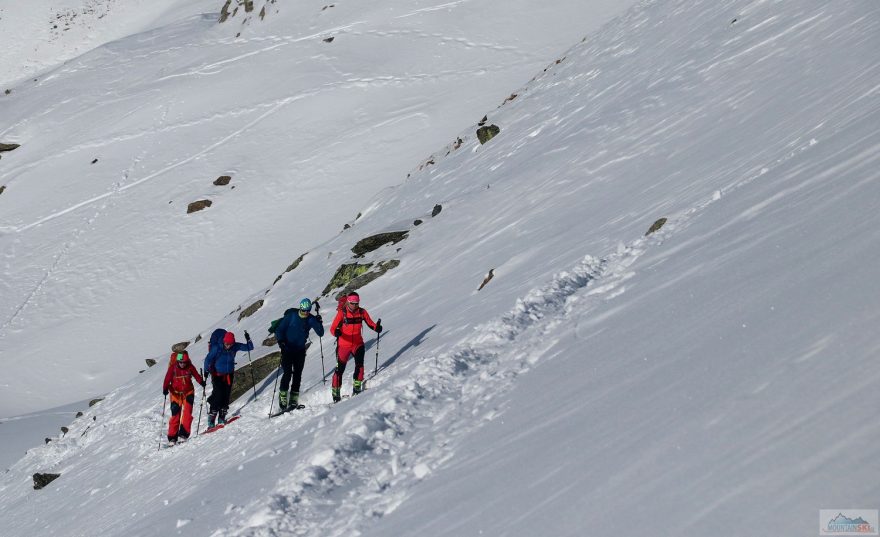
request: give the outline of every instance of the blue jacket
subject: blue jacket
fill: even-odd
[[[235,368],[235,356],[238,351],[249,351],[254,350],[253,341],[246,343],[237,342],[227,349],[222,345],[212,346],[205,359],[204,366],[204,372],[213,374],[224,375],[234,372]]]
[[[300,317],[298,310],[294,310],[285,315],[276,327],[275,333],[279,346],[285,346],[296,349],[304,349],[308,338],[309,329],[312,329],[320,338],[324,333],[324,329],[322,325],[315,316],[309,315],[305,318]]]

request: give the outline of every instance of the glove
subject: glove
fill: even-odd
[[[250,342],[251,340],[251,338],[248,332],[246,331],[245,330],[244,334],[246,341]]]
[[[334,336],[337,337],[341,337],[342,333],[342,331],[341,327],[337,327],[334,332]]]
[[[375,331],[378,333],[381,333],[383,329],[382,325],[377,323]]]
[[[163,389],[163,395],[166,396],[168,395],[169,391],[168,389]]]
[[[207,388],[206,387],[207,382],[204,380],[200,383],[203,388]]]
[[[279,348],[282,352],[286,352],[287,346],[287,342],[285,342],[279,341],[278,344]]]
[[[320,323],[322,324],[323,320],[322,321],[322,316],[319,314],[316,315],[316,320]]]

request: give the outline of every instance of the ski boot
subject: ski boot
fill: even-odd
[[[336,403],[340,401],[341,399],[340,393],[340,389],[335,387],[331,389],[331,390],[333,402]]]

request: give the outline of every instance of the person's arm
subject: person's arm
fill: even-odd
[[[318,318],[314,316],[310,316],[309,321],[310,325],[317,335],[321,338],[324,334],[324,329],[322,323],[318,319]]]
[[[248,341],[247,343],[236,342],[235,346],[235,350],[238,351],[251,351],[255,348],[252,341]]]
[[[331,332],[335,337],[339,337],[341,334],[341,322],[343,317],[343,313],[340,309],[337,313],[331,325]]]
[[[170,388],[172,376],[172,368],[176,366],[172,364],[167,370],[163,383],[163,393],[167,394]]]
[[[289,322],[289,318],[286,312],[276,327],[275,334],[279,347],[287,343],[286,334],[287,329]]]
[[[203,386],[205,385],[205,381],[204,380],[197,370],[194,365],[190,363],[190,370],[193,377],[197,380],[198,384],[199,384]]]
[[[206,356],[204,363],[204,370],[206,374],[212,374],[217,355],[217,349],[211,349]]]
[[[361,311],[362,311],[363,318],[367,325],[373,330],[378,332],[376,323],[372,320],[367,310],[362,309]]]

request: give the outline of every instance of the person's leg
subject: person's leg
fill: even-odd
[[[184,439],[190,437],[191,428],[193,405],[195,398],[194,394],[188,394],[183,405],[181,423],[179,431],[179,437]]]
[[[364,364],[365,348],[362,344],[354,353],[355,363],[355,368],[353,378],[353,394],[357,394],[361,392],[363,386],[364,374]]]
[[[306,354],[306,349],[298,349],[292,353],[292,372],[293,370],[290,400],[290,405],[296,406],[299,401],[299,395],[302,375]]]
[[[169,442],[176,442],[178,437],[178,433],[180,425],[180,419],[181,407],[172,394],[172,401],[170,406],[171,416],[169,423],[167,435]]]
[[[284,409],[289,403],[288,393],[292,375],[293,361],[293,353],[288,349],[282,351],[281,363],[282,371],[282,375],[280,381],[281,387],[279,391],[279,402],[282,409]]]
[[[339,345],[337,349],[337,362],[336,369],[333,376],[332,387],[332,394],[334,402],[339,401],[341,397],[340,392],[342,377],[351,354],[351,348],[346,345]]]

